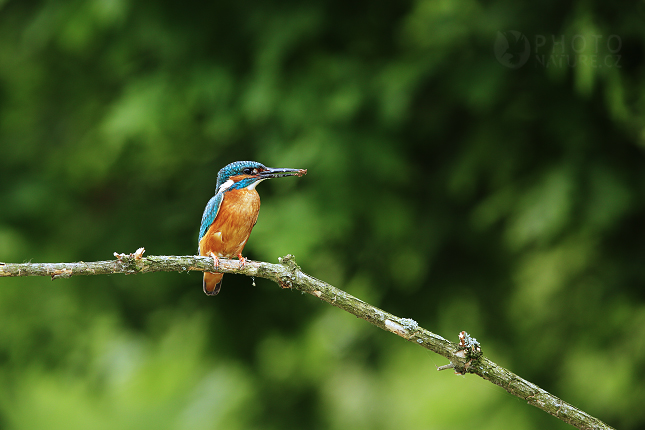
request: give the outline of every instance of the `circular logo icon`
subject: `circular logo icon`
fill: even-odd
[[[509,68],[516,69],[524,65],[528,60],[530,53],[530,45],[526,36],[520,32],[511,30],[502,32],[498,31],[494,46],[494,52],[499,63]]]

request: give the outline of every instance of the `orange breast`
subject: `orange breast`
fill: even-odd
[[[215,220],[199,243],[200,255],[207,255],[211,252],[222,258],[228,258],[235,257],[241,253],[257,220],[260,207],[260,197],[255,189],[251,190],[245,189],[241,190],[232,190],[225,193],[220,209]]]

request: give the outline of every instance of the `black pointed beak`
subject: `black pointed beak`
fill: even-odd
[[[296,176],[300,177],[307,174],[307,169],[300,169],[278,168],[268,168],[258,173],[259,177],[265,179],[270,178],[274,178],[290,176]]]

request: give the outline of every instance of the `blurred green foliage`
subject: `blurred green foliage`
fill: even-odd
[[[600,1],[517,3],[500,0],[420,0],[408,2],[185,2],[113,0],[29,1],[0,1],[0,261],[48,262],[104,260],[144,245],[148,254],[194,254],[201,212],[214,190],[217,170],[231,161],[251,158],[271,166],[310,169],[307,177],[272,181],[258,187],[265,203],[245,252],[249,258],[274,262],[285,253],[294,253],[305,271],[455,341],[461,329],[477,337],[488,357],[622,430],[645,426],[645,206],[645,24],[645,3],[641,0],[627,7]],[[0,294],[0,427],[10,429],[57,428],[254,429],[440,429],[474,425],[480,429],[569,427],[475,376],[459,377],[434,369],[446,361],[309,297],[279,289],[266,281],[226,275],[221,295],[211,299],[202,294],[200,272],[76,278],[52,283],[49,279],[3,279]],[[494,42],[509,29],[525,34],[531,53],[526,63],[513,70],[495,57]]]

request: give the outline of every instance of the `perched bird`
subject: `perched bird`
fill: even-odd
[[[220,170],[217,177],[216,194],[209,201],[203,213],[198,240],[198,250],[200,256],[211,256],[214,260],[214,266],[216,270],[220,258],[239,257],[241,267],[246,262],[241,253],[257,220],[260,207],[260,198],[255,188],[259,183],[266,179],[289,176],[302,176],[307,173],[307,169],[268,168],[260,163],[252,161],[238,161],[229,164]],[[203,289],[207,295],[216,295],[220,291],[223,274],[218,273],[204,272]]]

